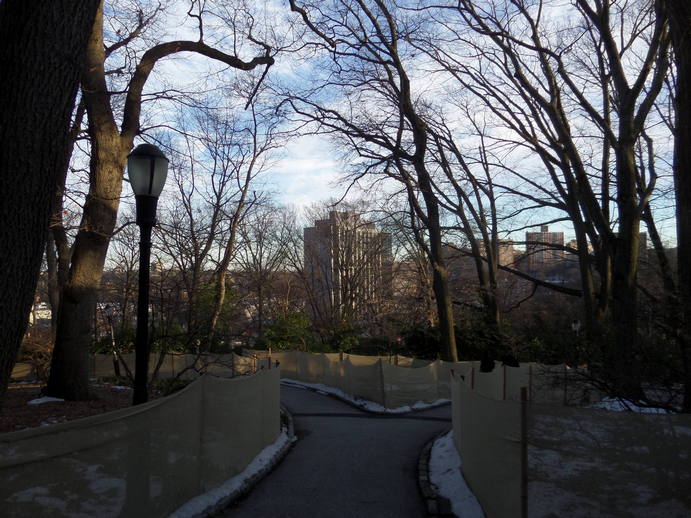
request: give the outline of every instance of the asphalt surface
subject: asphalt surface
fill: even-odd
[[[295,432],[299,440],[283,461],[245,497],[226,510],[221,516],[228,517],[304,518],[317,517],[339,518],[344,517],[393,517],[398,518],[427,516],[417,485],[417,465],[418,457],[425,444],[438,433],[451,427],[451,410],[449,406],[392,417],[375,415],[363,412],[333,398],[298,388],[282,386],[281,390],[282,402],[293,415]]]

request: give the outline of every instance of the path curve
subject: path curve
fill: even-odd
[[[282,404],[293,414],[295,433],[299,440],[283,462],[245,497],[224,511],[221,516],[229,518],[251,517],[264,518],[308,518],[315,517],[344,518],[390,517],[401,518],[426,516],[426,510],[417,486],[417,463],[419,454],[430,438],[451,426],[449,405],[415,413],[392,416],[382,416],[366,413],[333,398],[295,387],[281,386]]]

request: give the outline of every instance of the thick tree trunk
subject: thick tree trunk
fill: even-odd
[[[0,171],[2,178],[0,217],[3,223],[0,232],[0,262],[3,266],[3,274],[0,278],[0,368],[0,400],[4,394],[26,326],[38,277],[45,242],[55,185],[68,160],[68,133],[78,85],[80,67],[86,43],[98,4],[98,0],[57,0],[46,3],[33,0],[3,0],[0,4],[0,68],[5,79],[0,84]]]
[[[679,340],[683,365],[684,383],[684,397],[683,408],[685,412],[691,412],[691,354],[688,348],[691,341],[691,6],[688,2],[676,0],[662,0],[669,22],[677,73],[676,82],[675,110],[676,114],[675,129],[674,159],[673,164],[676,198],[676,208],[679,297],[682,310],[682,324],[679,330],[680,335]]]
[[[47,391],[49,395],[72,400],[86,399],[90,396],[88,385],[88,369],[89,351],[92,344],[94,312],[111,234],[115,226],[120,194],[120,180],[126,156],[126,151],[113,152],[107,149],[110,160],[100,158],[99,166],[92,170],[101,180],[94,183],[86,202],[80,230],[75,241],[71,267],[68,280],[62,292],[58,317],[58,325]],[[94,157],[102,154],[98,146],[93,146],[92,153]],[[112,147],[120,148],[117,141],[112,141]]]
[[[614,334],[612,343],[607,349],[606,367],[609,371],[616,395],[634,398],[641,397],[642,359],[638,357],[640,344],[638,331],[637,278],[639,247],[640,215],[638,209],[639,200],[636,190],[636,170],[633,138],[620,140],[617,156],[617,200],[619,220],[619,231],[615,241],[614,255],[612,265],[612,302],[611,325]]]
[[[448,277],[448,272],[442,250],[442,239],[437,202],[432,195],[426,196],[423,190],[429,220],[427,224],[429,239],[430,258],[433,280],[433,291],[435,296],[439,322],[439,328],[445,361],[458,362],[458,354],[456,346],[452,300],[449,288]]]
[[[96,300],[111,236],[115,227],[126,157],[132,143],[132,138],[121,137],[110,108],[110,98],[105,80],[104,64],[105,52],[103,45],[103,11],[100,5],[92,26],[82,70],[82,95],[87,109],[91,147],[90,170],[90,187],[83,210],[80,228],[74,243],[69,274],[61,296],[57,330],[47,391],[49,395],[74,400],[89,398],[88,368],[89,352],[92,342]]]

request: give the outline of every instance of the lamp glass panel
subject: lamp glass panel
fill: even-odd
[[[151,195],[156,197],[160,196],[167,178],[168,160],[164,158],[156,158],[154,169],[154,177],[151,188]]]
[[[128,159],[128,175],[133,192],[137,195],[149,195],[150,161],[150,157],[142,157],[130,156]]]
[[[133,192],[137,195],[142,195],[158,197],[161,193],[167,177],[168,160],[164,158],[144,156],[139,157],[131,155],[128,159],[128,175]],[[153,181],[151,181],[150,169],[152,160],[154,160],[154,174]]]

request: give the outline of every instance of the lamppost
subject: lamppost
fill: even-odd
[[[149,345],[148,336],[149,284],[151,238],[152,229],[156,222],[156,214],[157,202],[166,180],[168,165],[168,159],[156,146],[149,144],[139,144],[128,156],[127,166],[129,181],[136,198],[136,222],[140,229],[140,253],[137,322],[135,346],[135,377],[133,399],[133,405],[144,403],[148,400],[147,380],[148,376]]]

